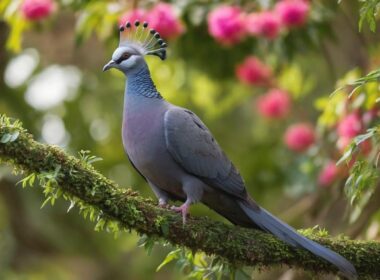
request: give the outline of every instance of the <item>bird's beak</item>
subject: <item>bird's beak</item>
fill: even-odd
[[[105,66],[104,64],[103,71],[103,72],[115,67],[116,63],[114,60],[110,60]]]

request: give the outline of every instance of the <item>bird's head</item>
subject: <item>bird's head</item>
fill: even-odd
[[[120,34],[120,40],[118,48],[114,52],[110,61],[103,67],[103,71],[106,71],[112,68],[115,68],[127,75],[136,71],[146,66],[144,58],[145,55],[154,55],[160,57],[163,61],[166,57],[166,43],[160,38],[160,34],[153,29],[148,30],[148,23],[144,22],[142,25],[138,20],[133,25],[129,22],[119,28]]]

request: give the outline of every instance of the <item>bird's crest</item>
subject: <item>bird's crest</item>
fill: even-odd
[[[139,51],[143,55],[155,55],[159,57],[163,60],[166,58],[166,49],[167,45],[156,30],[148,28],[148,22],[141,23],[137,20],[132,25],[129,21],[126,24],[119,27],[120,35],[119,46],[129,46],[134,48]]]

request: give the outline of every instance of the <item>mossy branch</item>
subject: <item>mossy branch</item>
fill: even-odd
[[[292,248],[270,235],[257,230],[247,229],[229,225],[202,217],[190,217],[184,226],[181,217],[169,210],[157,207],[155,202],[149,199],[144,199],[132,190],[122,188],[96,171],[91,165],[81,159],[76,158],[65,153],[62,149],[36,142],[22,127],[19,122],[12,122],[3,115],[0,119],[0,160],[28,174],[41,174],[40,182],[48,179],[55,184],[60,193],[69,198],[92,206],[108,220],[115,221],[121,226],[127,229],[133,229],[140,233],[148,236],[161,238],[175,245],[185,246],[194,251],[203,251],[207,254],[219,256],[233,264],[261,267],[266,267],[276,265],[286,265],[318,273],[337,273],[336,268],[306,251]],[[310,230],[304,232],[308,237],[341,254],[353,263],[362,279],[380,279],[380,244],[376,242],[350,240],[343,238],[331,238],[321,232],[317,233]],[[44,190],[45,194],[51,185],[45,182]],[[99,226],[103,227],[104,223]]]

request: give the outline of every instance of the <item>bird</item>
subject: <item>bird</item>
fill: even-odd
[[[183,222],[185,224],[190,205],[201,202],[228,220],[233,224],[245,227],[258,229],[272,234],[279,239],[291,246],[305,249],[336,266],[344,276],[350,279],[357,279],[357,273],[355,268],[347,259],[335,252],[299,234],[296,230],[261,207],[249,196],[243,179],[238,170],[224,152],[210,131],[198,116],[189,110],[172,104],[165,100],[156,87],[151,77],[149,68],[145,59],[145,55],[154,55],[165,61],[167,44],[156,30],[148,27],[148,23],[137,20],[133,23],[129,22],[119,27],[119,45],[112,54],[112,58],[103,68],[103,72],[113,68],[122,72],[126,77],[123,112],[122,129],[122,140],[125,151],[132,165],[150,186],[157,198],[159,206],[166,206],[172,200],[183,201],[180,207],[172,206],[173,210],[182,214]]]

